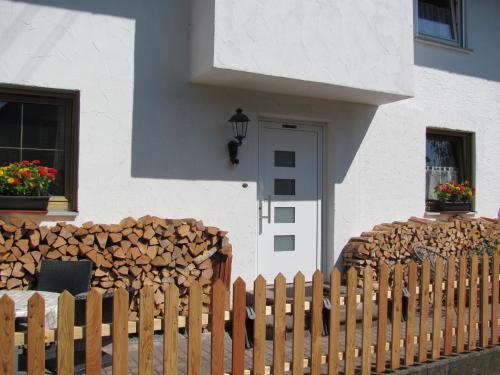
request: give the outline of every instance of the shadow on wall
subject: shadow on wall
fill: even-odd
[[[326,140],[334,142],[326,147],[332,155],[328,160],[335,160],[335,165],[329,166],[335,173],[330,179],[337,183],[342,182],[350,167],[378,107],[232,89],[194,85],[189,82],[190,14],[190,1],[172,0],[143,2],[116,0],[90,0],[77,2],[68,0],[22,0],[28,3],[132,19],[135,23],[133,114],[131,154],[131,176],[138,178],[232,181],[256,181],[258,177],[257,132],[258,115],[264,113],[277,113],[292,117],[331,119],[332,125],[326,132]],[[240,105],[253,120],[241,151],[241,163],[236,169],[230,166],[226,144],[233,136],[227,120]]]
[[[438,46],[429,46],[415,41],[414,59],[416,65],[442,70],[464,75],[496,81],[500,81],[500,71],[498,63],[500,60],[500,49],[496,48],[500,43],[500,2],[493,0],[476,0],[467,2],[466,15],[466,31],[467,47],[474,51],[470,53],[459,52]]]

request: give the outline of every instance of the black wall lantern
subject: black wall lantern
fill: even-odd
[[[238,153],[238,149],[242,144],[242,140],[246,137],[247,129],[248,122],[252,121],[243,113],[242,109],[238,108],[233,116],[229,120],[232,126],[233,130],[233,135],[235,139],[228,143],[228,148],[230,160],[233,165],[239,163],[239,159],[237,157]]]

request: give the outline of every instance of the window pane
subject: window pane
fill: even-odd
[[[274,212],[274,222],[277,223],[295,223],[295,208],[293,207],[275,207]]]
[[[0,165],[4,165],[8,163],[15,162],[19,161],[21,157],[20,156],[21,152],[20,149],[8,148],[0,148]]]
[[[293,179],[275,179],[274,182],[274,194],[277,195],[295,195],[295,180]]]
[[[458,41],[456,26],[457,14],[458,10],[455,5],[455,1],[451,0],[419,0],[418,11],[419,20],[418,21],[418,25],[419,33],[422,34],[452,41]]]
[[[21,103],[8,102],[0,101],[0,147],[20,147],[21,137]],[[1,163],[5,160],[0,160]]]
[[[37,159],[41,161],[41,165],[54,168],[58,170],[57,176],[55,181],[52,185],[49,191],[49,195],[56,195],[65,196],[65,175],[64,152],[60,151],[29,150],[24,149],[23,151],[22,158],[26,160],[33,160]]]
[[[275,252],[288,251],[294,251],[295,249],[295,236],[293,235],[275,235],[274,238],[274,250]]]
[[[38,104],[28,103],[23,105],[23,148],[53,149],[64,150],[64,124],[65,122],[64,107],[58,105]]]
[[[295,167],[295,152],[291,151],[275,151],[274,155],[275,159],[275,166],[278,167]]]

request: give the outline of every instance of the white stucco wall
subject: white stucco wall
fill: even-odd
[[[413,95],[413,18],[411,1],[397,1],[375,0],[368,1],[322,0],[318,1],[284,0],[235,1],[231,0],[192,0],[192,44],[191,65],[193,82],[236,87],[243,85],[256,90],[331,99],[338,99],[373,104],[387,103]]]
[[[500,74],[490,61],[498,58],[498,51],[490,51],[480,36],[491,35],[494,42],[500,33],[498,23],[489,22],[498,18],[500,7],[486,0],[478,2],[491,6],[471,19],[469,40],[473,53],[467,54],[416,44],[415,98],[378,107],[374,106],[233,89],[202,86],[190,83],[189,31],[190,11],[188,2],[171,0],[144,2],[91,0],[77,3],[63,0],[17,1],[0,0],[0,83],[81,90],[79,177],[79,214],[76,221],[116,222],[124,217],[151,214],[169,218],[194,217],[229,231],[235,254],[233,274],[251,280],[256,274],[257,218],[257,124],[259,116],[312,120],[326,123],[325,230],[328,267],[334,263],[347,239],[378,223],[424,215],[425,149],[425,126],[475,131],[477,203],[478,215],[497,216],[500,203],[500,148]],[[226,146],[232,135],[227,119],[240,105],[253,120],[240,153],[240,163],[236,168],[229,165]]]

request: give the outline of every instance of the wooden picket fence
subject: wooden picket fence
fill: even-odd
[[[74,297],[65,291],[59,298],[58,330],[46,330],[44,326],[44,300],[37,293],[29,300],[28,332],[15,332],[14,304],[6,295],[0,299],[0,375],[14,373],[14,347],[25,346],[28,358],[28,374],[44,374],[45,343],[57,342],[57,363],[59,375],[73,374],[74,339],[86,339],[86,372],[93,375],[101,372],[101,337],[112,335],[113,375],[128,374],[129,335],[138,333],[138,373],[153,374],[153,336],[155,331],[163,332],[163,374],[178,374],[178,328],[187,327],[187,373],[191,375],[207,373],[202,366],[202,328],[208,325],[211,332],[210,370],[213,375],[223,375],[228,367],[233,375],[254,374],[303,374],[308,367],[311,374],[353,374],[360,370],[362,374],[378,373],[437,359],[441,357],[496,345],[499,337],[499,255],[494,255],[491,268],[487,255],[481,258],[449,258],[445,270],[441,259],[436,262],[431,283],[431,265],[427,259],[421,266],[410,262],[406,275],[399,263],[390,274],[386,266],[379,267],[375,281],[372,268],[363,269],[362,289],[358,288],[358,274],[354,268],[348,270],[346,279],[347,293],[341,293],[341,273],[335,269],[330,275],[329,336],[322,337],[324,306],[324,276],[319,270],[314,274],[312,284],[312,299],[306,301],[304,276],[300,273],[295,276],[293,300],[286,300],[286,280],[281,274],[274,279],[274,305],[266,305],[266,280],[260,275],[253,284],[255,320],[253,333],[254,349],[245,349],[247,287],[241,278],[232,285],[232,311],[225,311],[225,285],[219,280],[213,287],[213,309],[210,314],[202,313],[200,285],[194,282],[189,289],[189,313],[187,317],[178,315],[179,291],[173,284],[165,288],[165,319],[155,319],[153,315],[154,304],[152,287],[146,287],[140,291],[139,321],[128,321],[128,292],[118,288],[113,297],[113,324],[102,324],[102,296],[94,289],[87,296],[85,327],[74,327]],[[273,315],[272,363],[266,363],[266,317]],[[293,320],[291,351],[286,349],[286,317],[290,313]],[[403,319],[403,284],[409,291],[405,323]],[[232,326],[232,339],[229,345],[225,339],[225,325],[229,320]],[[225,346],[231,345],[231,364],[225,364]],[[356,321],[356,308],[362,302],[362,320]],[[345,309],[345,324],[340,322],[341,309]],[[378,308],[378,319],[372,320],[374,310]],[[306,326],[306,314],[312,323]]]

